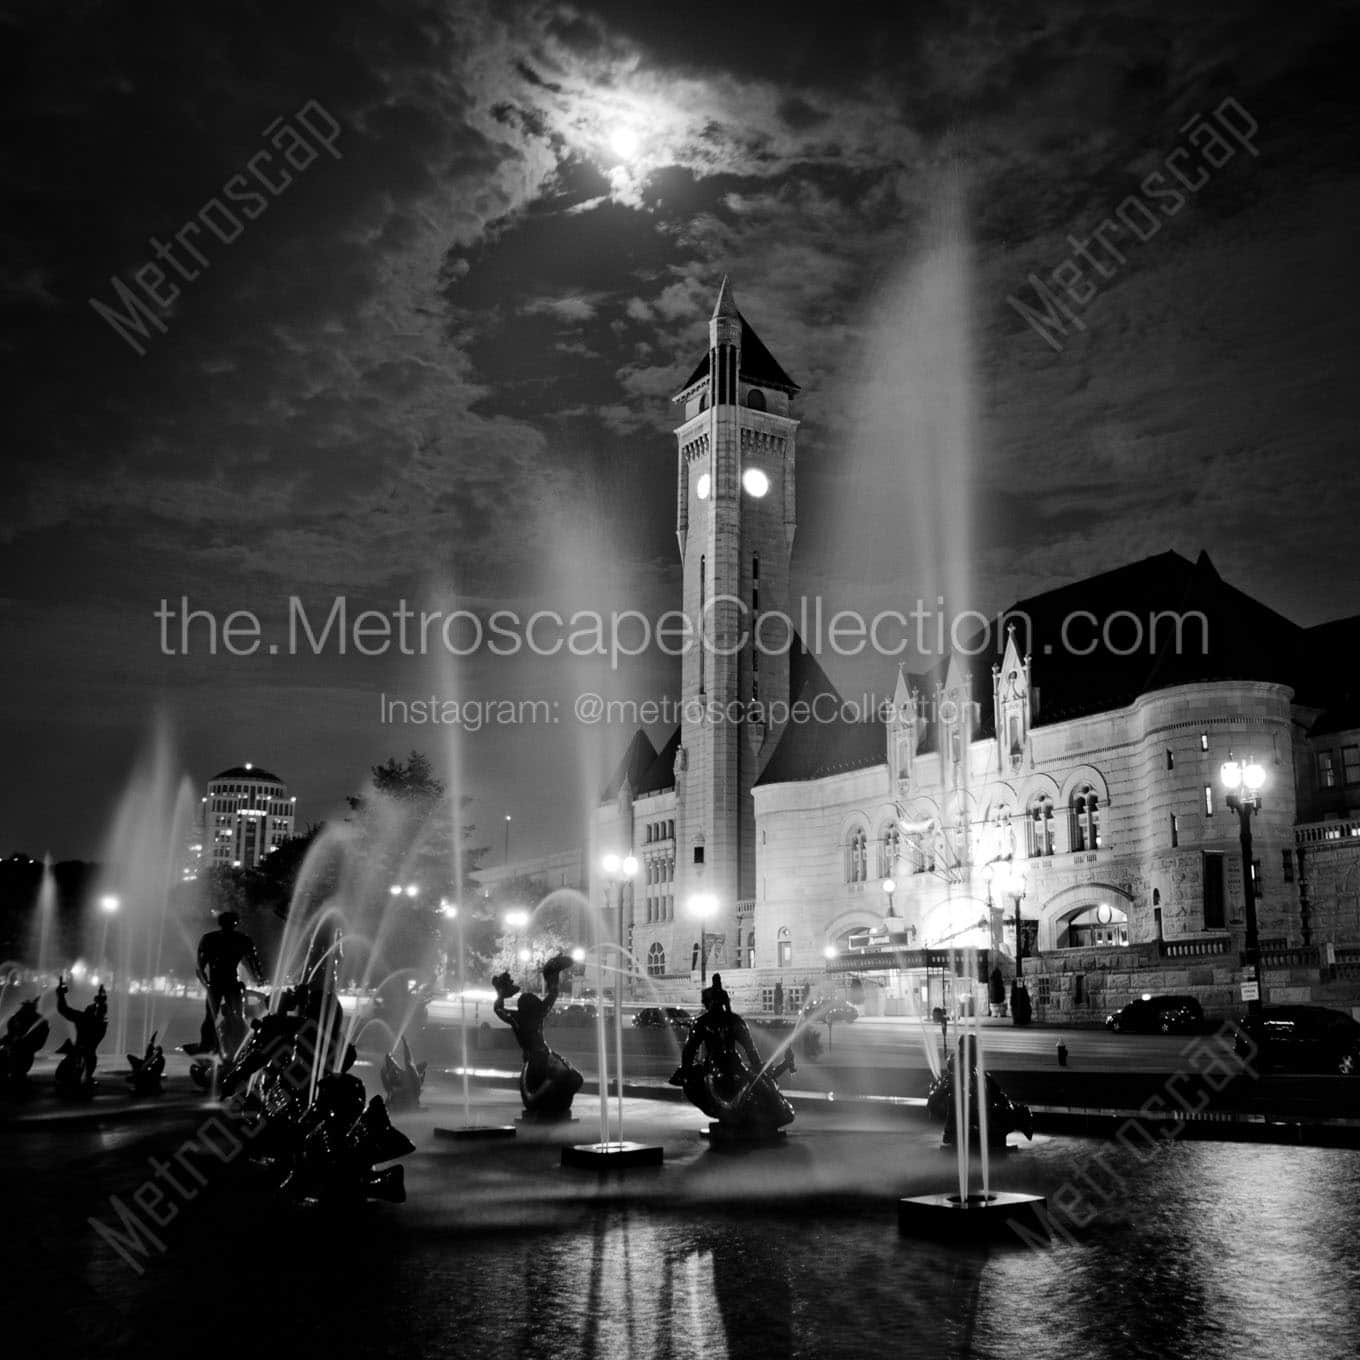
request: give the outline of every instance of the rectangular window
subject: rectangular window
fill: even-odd
[[[1177,814],[1171,813],[1170,820],[1171,844],[1173,848],[1178,846],[1178,831],[1179,831]]]
[[[1166,765],[1168,771],[1175,769],[1175,758],[1172,750],[1168,748],[1165,753]]]
[[[1213,789],[1212,785],[1206,784],[1204,787],[1204,808],[1206,816],[1214,816],[1214,806]]]
[[[1284,883],[1294,883],[1293,853],[1288,849],[1284,849],[1282,852],[1282,874]]]
[[[1204,853],[1203,858],[1203,912],[1205,929],[1224,929],[1226,924],[1225,897],[1224,859],[1222,854]]]
[[[1202,752],[1207,752],[1209,748],[1209,743],[1207,733],[1202,732],[1200,735],[1200,748]]]
[[[1333,752],[1327,751],[1317,753],[1318,788],[1327,789],[1336,787],[1337,781],[1337,774]]]
[[[693,853],[693,863],[697,865],[702,865],[705,861],[704,856],[705,850],[705,846],[695,846]]]
[[[1345,784],[1350,785],[1360,783],[1360,746],[1351,745],[1342,748],[1342,754],[1343,776]]]
[[[792,956],[792,948],[791,941],[778,941],[778,966],[782,968],[791,966]]]

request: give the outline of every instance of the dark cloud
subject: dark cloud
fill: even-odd
[[[803,388],[797,573],[815,589],[886,599],[921,578],[915,451],[881,431],[917,429],[934,394],[917,376],[933,349],[910,281],[953,183],[966,181],[974,424],[967,464],[973,586],[984,609],[1145,552],[1208,547],[1223,573],[1304,622],[1355,609],[1344,551],[1357,484],[1349,451],[1356,324],[1336,301],[1353,291],[1355,18],[1343,4],[1279,15],[1267,4],[913,5],[858,20],[814,3],[723,10],[721,42],[691,9],[629,3],[554,5],[420,0],[341,11],[319,4],[13,6],[6,21],[12,103],[0,296],[13,378],[10,494],[0,554],[10,599],[0,643],[49,683],[16,683],[0,703],[49,755],[6,820],[33,849],[59,823],[78,852],[96,844],[100,803],[153,702],[182,713],[184,749],[198,765],[234,764],[245,732],[256,757],[324,791],[351,730],[354,767],[409,744],[364,717],[371,675],[339,661],[317,666],[170,666],[153,645],[150,609],[184,591],[223,607],[275,607],[291,593],[353,592],[375,602],[434,587],[483,604],[588,594],[600,580],[666,604],[675,586],[669,396],[701,353],[714,290],[729,272],[746,315]],[[177,297],[139,359],[90,308],[201,208],[309,100],[340,122],[339,161],[322,155]],[[1061,262],[1184,141],[1187,122],[1232,96],[1259,126],[1258,156],[1240,152],[1100,286],[1061,351],[1051,350],[1006,299]],[[481,736],[469,769],[492,806],[529,795],[503,759]],[[466,683],[526,691],[571,681],[512,664],[468,670]],[[106,754],[81,808],[70,808],[65,773],[92,742]],[[543,804],[546,839],[571,840],[568,812]],[[535,783],[571,762],[546,741]]]

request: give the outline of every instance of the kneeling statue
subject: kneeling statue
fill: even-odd
[[[714,974],[711,986],[700,994],[704,1009],[685,1043],[679,1067],[669,1082],[680,1087],[691,1102],[723,1127],[756,1136],[770,1136],[795,1119],[793,1108],[774,1081],[780,1074],[797,1070],[791,1048],[781,1061],[766,1071],[744,1019],[733,1012],[719,974]]]
[[[545,991],[542,997],[529,993],[520,993],[516,1010],[507,1010],[504,1002],[521,991],[506,971],[491,980],[498,996],[492,1008],[497,1017],[511,1028],[524,1057],[519,1084],[526,1118],[549,1120],[567,1118],[574,1096],[583,1084],[583,1076],[570,1062],[548,1047],[543,1035],[544,1020],[558,997],[560,973],[573,965],[570,956],[561,954],[543,964]]]
[[[1032,1113],[1026,1104],[1011,1099],[988,1071],[985,1075],[988,1124],[988,1146],[1002,1149],[1010,1132],[1019,1131],[1032,1141],[1033,1127]],[[932,1084],[927,1096],[926,1109],[933,1119],[943,1119],[945,1125],[942,1142],[945,1146],[954,1144],[957,1137],[957,1123],[954,1087],[957,1054],[951,1054],[943,1072]],[[981,1139],[980,1111],[977,1096],[976,1046],[970,1037],[959,1043],[959,1053],[966,1050],[970,1097],[970,1139],[975,1142]]]
[[[55,1073],[55,1083],[59,1094],[67,1098],[87,1099],[92,1097],[97,1084],[94,1075],[97,1063],[97,1050],[107,1031],[108,998],[104,987],[100,985],[93,1001],[81,1012],[68,1005],[66,999],[68,991],[64,978],[59,977],[57,988],[57,1006],[59,1014],[74,1026],[74,1036],[64,1041],[56,1051],[64,1056]]]

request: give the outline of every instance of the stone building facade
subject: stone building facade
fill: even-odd
[[[725,280],[710,325],[710,350],[679,395],[677,531],[684,570],[683,611],[704,628],[682,663],[685,720],[660,749],[639,731],[602,794],[592,852],[636,857],[637,875],[608,878],[592,862],[591,900],[607,906],[637,966],[637,996],[691,1002],[699,975],[718,969],[740,1007],[789,1009],[813,995],[847,996],[870,1012],[916,1014],[935,1005],[986,1005],[988,973],[1014,978],[1017,950],[1038,1018],[1091,1023],[1143,991],[1196,993],[1211,1014],[1239,1011],[1246,873],[1254,880],[1268,1000],[1360,1000],[1360,711],[1337,652],[1360,641],[1360,618],[1305,630],[1224,583],[1208,558],[1165,553],[1018,603],[929,672],[896,674],[893,703],[867,718],[852,714],[795,635],[777,657],[752,641],[764,615],[787,615],[795,516],[793,384],[739,312]],[[1254,759],[1266,771],[1261,806],[1250,819],[1252,863],[1244,868],[1239,815],[1227,807],[1219,770],[1227,759]],[[748,707],[761,721],[723,719]]]

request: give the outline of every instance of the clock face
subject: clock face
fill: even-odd
[[[766,474],[758,468],[748,468],[743,474],[742,482],[744,488],[748,494],[755,498],[765,497],[769,489],[769,480]]]
[[[697,480],[695,488],[695,494],[699,500],[708,500],[711,489],[711,478],[709,473],[702,473]]]

